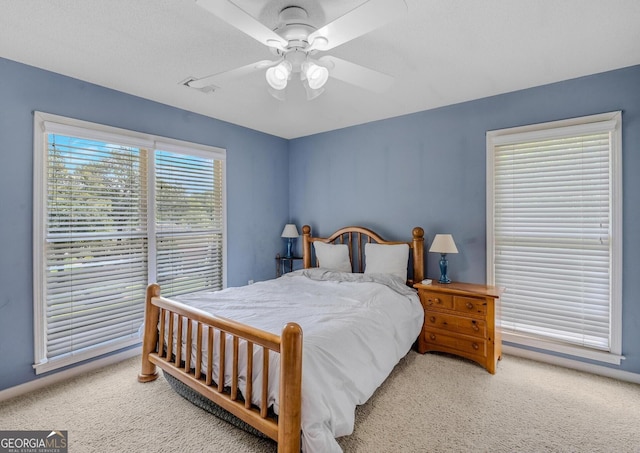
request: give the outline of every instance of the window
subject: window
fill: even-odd
[[[489,132],[487,136],[487,265],[489,282],[507,288],[502,298],[501,328],[506,341],[604,362],[620,364],[621,355],[621,265],[622,261],[621,132],[621,112],[614,112],[575,119]]]
[[[141,342],[138,333],[143,320],[145,293],[147,283],[158,282],[167,296],[193,291],[221,289],[224,285],[225,216],[224,201],[224,150],[137,133],[36,112],[34,140],[34,298],[35,370],[39,374]]]

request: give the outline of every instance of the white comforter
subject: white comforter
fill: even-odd
[[[297,322],[303,329],[302,417],[302,447],[304,452],[341,452],[335,438],[353,433],[356,406],[364,403],[385,379],[397,363],[409,350],[419,334],[423,321],[423,311],[415,291],[393,276],[378,274],[352,274],[333,272],[322,269],[307,269],[286,274],[280,278],[243,287],[213,292],[204,292],[176,297],[181,302],[279,335],[286,322]],[[279,355],[273,353],[270,365],[269,400],[278,414],[278,393]],[[261,376],[258,372],[254,377],[254,388],[259,389]]]

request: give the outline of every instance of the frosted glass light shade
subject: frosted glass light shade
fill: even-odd
[[[299,237],[299,234],[297,228],[295,224],[286,224],[282,232],[281,237],[286,238],[295,238]]]
[[[283,90],[287,85],[288,79],[290,75],[292,70],[292,66],[290,62],[284,60],[277,65],[267,69],[265,76],[266,76],[266,79],[270,86],[276,90]]]
[[[323,67],[311,62],[305,62],[303,69],[310,88],[314,89],[318,89],[324,86],[328,79],[329,72],[327,68]]]
[[[434,252],[443,254],[458,253],[458,250],[451,234],[438,234],[435,236],[429,251],[430,252]]]
[[[306,79],[303,83],[307,97],[307,100],[313,100],[325,91],[324,87],[317,89],[312,89],[309,85],[308,81]]]

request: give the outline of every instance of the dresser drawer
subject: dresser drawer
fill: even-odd
[[[473,336],[484,338],[487,336],[486,327],[486,322],[483,320],[464,317],[447,314],[431,311],[425,311],[425,324],[426,328],[436,328]]]
[[[424,339],[426,343],[434,345],[448,349],[452,349],[474,355],[485,357],[487,356],[487,342],[483,339],[479,338],[475,339],[463,337],[457,337],[448,335],[433,331],[427,328],[424,332]]]
[[[478,315],[485,316],[487,312],[487,307],[486,300],[484,299],[475,298],[458,296],[454,296],[453,301],[453,307],[456,311],[467,314],[474,315]]]
[[[426,290],[419,290],[419,297],[422,304],[425,309],[432,307],[434,308],[453,309],[453,296],[449,294],[445,294]]]

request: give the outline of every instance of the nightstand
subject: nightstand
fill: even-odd
[[[500,311],[499,298],[504,289],[499,287],[476,284],[454,282],[447,284],[434,283],[427,285],[419,283],[415,284],[425,314],[423,328],[418,340],[418,352],[439,351],[461,356],[479,363],[491,373],[495,374],[497,361],[501,359],[501,337],[498,323]]]
[[[294,262],[298,260],[302,260],[304,258],[295,256],[291,257],[283,257],[278,254],[277,253],[276,258],[276,277],[279,277],[285,273],[293,271],[294,267]]]

